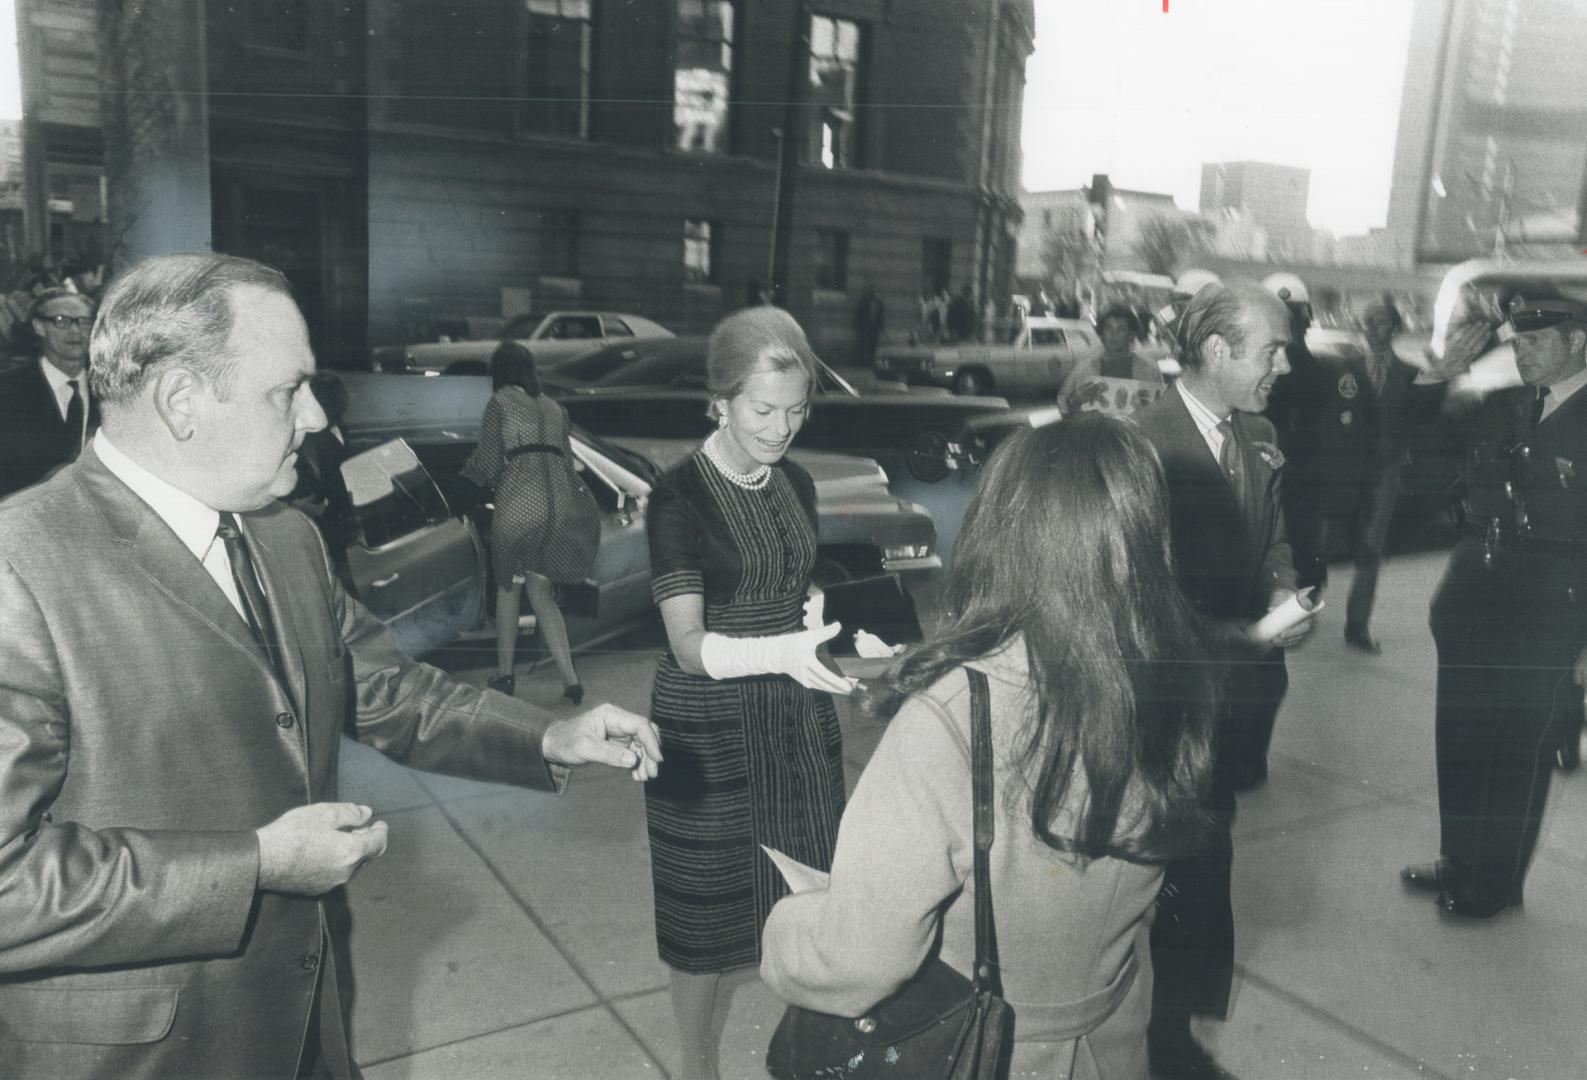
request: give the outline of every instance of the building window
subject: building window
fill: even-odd
[[[815,288],[836,291],[846,291],[848,286],[848,259],[849,235],[846,230],[818,229],[815,269]]]
[[[540,272],[541,276],[574,278],[578,276],[577,248],[578,230],[578,214],[573,210],[552,210],[540,212]]]
[[[674,147],[679,150],[715,153],[727,150],[727,125],[734,56],[735,6],[733,0],[676,0],[676,51],[674,71]]]
[[[685,282],[692,284],[718,284],[718,274],[721,228],[716,222],[700,219],[686,219],[684,223],[684,244],[683,257]]]
[[[925,238],[922,244],[922,272],[923,284],[928,291],[934,294],[948,289],[951,281],[952,247],[952,240],[941,238]]]
[[[830,168],[848,168],[858,166],[857,112],[862,74],[863,38],[860,23],[821,15],[811,15],[809,95],[814,117],[809,127],[808,160]]]
[[[589,123],[594,0],[523,0],[527,16],[524,97],[519,113],[520,132],[588,138]]]

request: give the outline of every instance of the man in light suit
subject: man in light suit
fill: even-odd
[[[415,766],[560,791],[569,765],[595,761],[653,776],[660,746],[648,721],[608,705],[563,721],[499,694],[475,690],[409,658],[331,573],[325,545],[308,518],[276,500],[293,488],[295,448],[325,420],[307,384],[315,369],[305,325],[280,274],[252,261],[203,253],[149,259],[110,286],[92,335],[93,391],[104,405],[104,425],[78,459],[50,479],[0,504],[0,959],[0,1060],[7,1075],[70,1078],[353,1077],[338,997],[339,972],[322,898],[386,848],[386,829],[367,808],[335,801],[338,744],[343,731]]]
[[[42,345],[40,357],[0,376],[0,497],[39,481],[59,466],[74,459],[98,425],[98,408],[88,385],[87,371],[89,335],[95,309],[92,299],[65,288],[57,287],[43,291],[31,305],[31,324]]]
[[[1284,634],[1258,640],[1251,631],[1254,622],[1295,595],[1296,573],[1284,528],[1280,484],[1283,461],[1272,425],[1261,415],[1274,381],[1287,370],[1285,348],[1290,339],[1288,314],[1278,300],[1255,283],[1210,284],[1195,295],[1178,324],[1183,373],[1173,388],[1133,417],[1158,450],[1168,481],[1176,575],[1190,602],[1225,634],[1233,662],[1225,685],[1209,808],[1217,825],[1215,841],[1205,853],[1169,863],[1152,930],[1154,993],[1148,1048],[1154,1076],[1226,1076],[1190,1033],[1191,1015],[1226,1016],[1232,982],[1234,933],[1231,895],[1232,825],[1237,781],[1258,760],[1265,769],[1268,733],[1288,684],[1282,649],[1301,641],[1312,628],[1308,617]]]

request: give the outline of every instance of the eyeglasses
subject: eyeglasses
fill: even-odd
[[[42,320],[57,329],[63,330],[72,326],[85,331],[89,329],[93,320],[93,316],[71,316],[63,314],[39,316]]]

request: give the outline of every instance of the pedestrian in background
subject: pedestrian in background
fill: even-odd
[[[1194,852],[1208,823],[1200,796],[1210,782],[1214,676],[1206,630],[1176,585],[1170,563],[1167,488],[1152,446],[1120,419],[1087,416],[1013,435],[993,454],[966,515],[949,586],[953,619],[939,635],[913,652],[874,696],[887,728],[844,815],[828,886],[779,901],[766,924],[761,972],[766,984],[790,1003],[843,1016],[861,1016],[916,974],[940,938],[940,958],[969,978],[975,947],[970,746],[971,706],[964,667],[985,673],[990,687],[994,825],[990,880],[1002,993],[1017,1005],[1011,1077],[1145,1078],[1150,976],[1147,929],[1166,859]]]
[[[1382,647],[1370,628],[1380,567],[1399,491],[1401,472],[1407,456],[1410,436],[1406,415],[1411,386],[1419,369],[1396,356],[1393,340],[1404,324],[1396,307],[1386,298],[1368,308],[1362,317],[1367,349],[1359,379],[1361,433],[1367,447],[1353,508],[1355,570],[1348,597],[1344,638],[1349,646],[1370,654],[1378,654]]]
[[[495,493],[491,536],[492,564],[496,582],[497,675],[489,684],[509,696],[515,692],[515,661],[520,589],[526,593],[540,633],[560,673],[566,699],[578,706],[584,694],[573,664],[565,621],[556,600],[555,583],[576,584],[587,578],[600,541],[600,510],[587,486],[576,473],[566,410],[542,392],[531,353],[523,345],[508,341],[498,346],[489,360],[494,392],[484,411],[478,445],[463,469],[464,476]]]
[[[873,367],[877,351],[885,330],[886,307],[874,285],[867,285],[862,293],[854,313],[854,332],[856,363],[868,370]]]
[[[57,286],[42,290],[31,305],[29,323],[39,343],[37,355],[0,377],[0,497],[29,486],[76,458],[99,425],[99,408],[88,378],[89,342],[96,306],[93,300],[71,289]]]
[[[1430,620],[1438,657],[1435,736],[1440,826],[1440,858],[1432,864],[1407,866],[1400,873],[1406,886],[1435,893],[1440,912],[1482,920],[1522,901],[1525,878],[1539,835],[1551,774],[1550,756],[1564,737],[1574,738],[1579,699],[1587,682],[1587,344],[1587,306],[1560,297],[1525,295],[1512,300],[1506,317],[1523,386],[1494,391],[1480,405],[1470,439],[1461,510],[1461,533],[1431,605]],[[1467,369],[1488,337],[1487,324],[1453,329],[1440,371],[1447,374]]]
[[[717,430],[654,488],[647,514],[654,591],[669,643],[658,664],[651,703],[669,763],[664,779],[645,788],[659,956],[669,968],[685,1080],[716,1077],[713,1020],[721,973],[758,963],[765,915],[787,887],[759,845],[765,844],[822,870],[829,865],[845,794],[840,731],[831,693],[848,693],[852,684],[825,664],[817,649],[839,631],[836,624],[806,631],[802,623],[816,551],[815,491],[810,475],[784,456],[807,416],[818,363],[801,327],[782,309],[761,307],[737,310],[716,325],[706,347],[706,373]]]
[[[1098,324],[1098,332],[1103,344],[1101,357],[1082,356],[1074,362],[1059,389],[1058,399],[1068,414],[1080,412],[1089,405],[1097,409],[1108,391],[1107,379],[1131,380],[1139,385],[1139,390],[1128,395],[1122,407],[1104,410],[1126,415],[1135,411],[1143,398],[1153,401],[1164,385],[1164,379],[1156,363],[1139,355],[1135,349],[1139,327],[1135,313],[1125,304],[1115,303],[1104,310]]]
[[[1232,832],[1236,791],[1265,781],[1272,725],[1288,685],[1283,649],[1301,642],[1312,627],[1309,617],[1273,637],[1255,637],[1252,624],[1296,595],[1296,570],[1285,531],[1281,485],[1285,465],[1270,422],[1261,415],[1275,382],[1286,370],[1291,318],[1282,303],[1255,283],[1209,284],[1196,293],[1177,323],[1182,374],[1156,402],[1133,416],[1162,459],[1171,501],[1171,532],[1178,580],[1195,608],[1214,622],[1222,646],[1233,659],[1223,690],[1208,810],[1216,825],[1212,844],[1201,853],[1169,862],[1151,937],[1155,978],[1149,1048],[1153,1071],[1165,1077],[1217,1076],[1217,1065],[1191,1034],[1192,1015],[1227,1016],[1233,977]]]

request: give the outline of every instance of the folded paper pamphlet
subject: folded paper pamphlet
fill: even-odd
[[[762,844],[761,847],[776,866],[794,893],[822,890],[828,888],[829,874],[806,865],[781,852]]]

